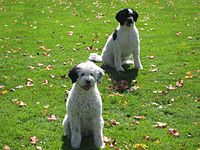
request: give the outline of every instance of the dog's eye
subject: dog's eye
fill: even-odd
[[[86,74],[82,73],[81,76],[84,76]]]
[[[92,73],[91,76],[94,76]]]

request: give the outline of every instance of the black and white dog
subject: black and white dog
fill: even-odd
[[[89,59],[93,61],[102,61],[104,65],[107,65],[113,68],[117,71],[124,71],[122,65],[126,63],[130,63],[130,62],[134,63],[136,69],[141,69],[143,68],[140,61],[140,43],[138,30],[136,26],[135,25],[135,21],[136,23],[138,17],[138,13],[132,9],[127,8],[119,11],[116,15],[116,20],[120,23],[116,30],[112,34],[108,39],[103,49],[101,56],[95,53],[91,53]],[[133,58],[134,62],[132,60]]]

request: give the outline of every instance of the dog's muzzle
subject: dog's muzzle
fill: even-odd
[[[85,85],[81,87],[84,88],[82,89],[88,90],[92,87],[91,82],[90,80],[86,80],[85,83]]]
[[[133,24],[133,18],[131,17],[129,17],[126,22],[127,27],[128,26],[132,26],[130,25]]]

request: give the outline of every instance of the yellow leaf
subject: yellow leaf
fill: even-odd
[[[1,91],[0,94],[0,95],[4,95],[8,93],[10,91],[7,90],[3,90],[5,91]]]
[[[134,144],[133,147],[134,148],[141,150],[146,150],[148,146],[145,144]]]
[[[187,78],[185,79],[191,79],[193,76],[191,72],[189,72],[191,71],[187,72],[185,77]]]

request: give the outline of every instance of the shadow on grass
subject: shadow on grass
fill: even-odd
[[[82,140],[80,147],[78,150],[98,150],[94,145],[93,137],[92,136],[90,137],[83,137]],[[71,146],[71,144],[70,139],[65,136],[63,136],[62,139],[63,142],[62,147],[61,149],[64,150],[74,150]]]
[[[128,82],[132,82],[132,80],[136,80],[136,79],[138,75],[138,69],[130,68],[130,65],[125,64],[124,66],[123,64],[124,72],[117,72],[115,69],[108,66],[102,65],[101,68],[103,68],[107,74],[112,78],[110,79],[116,80],[114,81],[127,80]]]
[[[112,81],[113,87],[117,87],[117,91],[121,93],[122,93],[128,89],[126,88],[122,87],[126,85],[130,88],[133,84],[137,83],[132,82],[134,79],[135,81],[138,75],[138,69],[131,68],[130,65],[125,64],[124,66],[123,64],[124,72],[118,72],[114,69],[108,66],[103,65],[101,66],[110,77]],[[122,80],[126,84],[121,86]]]

